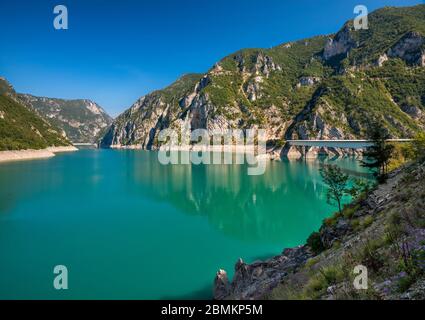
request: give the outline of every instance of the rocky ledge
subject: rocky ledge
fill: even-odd
[[[214,298],[218,300],[228,299],[247,300],[254,299],[254,300],[262,298],[264,295],[280,284],[282,280],[290,273],[294,272],[310,258],[312,254],[307,246],[302,246],[290,249],[285,249],[282,254],[264,262],[260,261],[249,264],[244,263],[241,258],[235,265],[235,274],[232,282],[228,282],[227,272],[223,270],[218,270],[214,284]]]

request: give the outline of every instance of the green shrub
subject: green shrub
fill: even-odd
[[[325,248],[322,241],[320,237],[320,233],[319,232],[315,232],[311,234],[307,240],[307,245],[310,247],[314,254],[316,254],[316,255],[324,251],[325,249]]]
[[[420,159],[424,157],[425,157],[425,134],[424,132],[420,132],[415,136],[414,141],[411,142],[406,145],[403,146],[403,154],[406,158],[415,160],[416,159]]]
[[[336,241],[334,242],[332,247],[335,249],[337,249],[341,248],[341,242],[340,241]]]
[[[373,217],[369,215],[369,216],[366,217],[362,222],[362,227],[365,228],[369,227],[372,223],[373,223],[374,219]]]
[[[319,271],[325,280],[327,286],[335,285],[336,284],[344,279],[344,273],[340,267],[338,266],[331,266],[323,268]]]
[[[360,225],[360,221],[359,219],[355,219],[351,221],[351,226],[355,231],[359,229]]]
[[[397,287],[398,292],[402,293],[408,290],[412,285],[412,284],[416,282],[416,277],[412,275],[408,275],[408,274],[404,277],[400,278],[398,282]]]
[[[379,250],[384,243],[384,241],[376,240],[368,240],[362,249],[360,253],[360,258],[362,262],[363,266],[364,264],[368,269],[372,271],[377,272],[383,267],[385,263],[383,258],[379,251]]]
[[[325,277],[319,276],[321,275],[316,275],[310,279],[305,288],[305,296],[308,298],[316,299],[319,295],[320,296],[327,287],[327,284],[324,278]]]
[[[306,285],[303,293],[303,297],[309,299],[318,299],[321,295],[325,294],[327,288],[340,282],[344,280],[345,275],[341,267],[338,265],[336,266],[331,266],[325,267],[319,270],[319,272],[312,276],[309,281]]]
[[[403,227],[401,215],[400,214],[396,212],[391,215],[390,216],[388,223],[386,227],[386,237],[387,243],[393,243],[403,235],[405,234],[405,231]]]
[[[315,265],[316,263],[317,265],[318,259],[317,257],[313,257],[313,258],[308,259],[306,263],[305,264],[305,268],[309,269]]]
[[[351,219],[357,210],[358,210],[359,206],[358,205],[354,207],[348,206],[350,207],[345,207],[343,211],[343,214],[344,218],[349,219]]]

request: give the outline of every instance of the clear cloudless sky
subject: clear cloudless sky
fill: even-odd
[[[123,0],[119,1],[105,0],[0,0],[0,76],[6,77],[14,86],[17,91],[43,96],[66,98],[87,98],[96,101],[114,117],[132,104],[139,97],[151,91],[168,85],[184,73],[205,72],[216,62],[225,56],[242,48],[255,47],[270,47],[286,42],[322,34],[337,32],[345,21],[354,17],[353,9],[358,4],[366,5],[370,11],[385,6],[406,6],[424,3],[420,0],[287,0]],[[69,18],[69,30],[55,30],[53,26],[53,7],[60,4],[67,5]]]

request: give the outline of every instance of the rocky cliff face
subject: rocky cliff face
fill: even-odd
[[[13,94],[14,92],[14,90],[12,86],[4,77],[0,77],[0,94]]]
[[[395,57],[404,60],[410,64],[424,66],[425,44],[425,37],[418,32],[408,32],[394,45],[389,49],[388,54],[389,57]]]
[[[425,127],[424,111],[425,91],[424,47],[423,36],[425,32],[425,4],[410,8],[384,8],[369,15],[369,30],[354,31],[352,21],[346,23],[340,31],[331,37],[325,36],[302,40],[268,49],[245,49],[228,56],[217,63],[205,75],[189,75],[183,77],[169,87],[143,97],[113,123],[99,143],[103,147],[137,147],[147,149],[158,148],[157,135],[163,128],[220,129],[238,128],[242,129],[263,128],[267,130],[267,138],[274,153],[287,157],[288,153],[300,154],[299,150],[279,149],[284,139],[351,139],[364,138],[371,122],[381,122],[393,137],[408,138]],[[313,155],[319,151],[311,150]]]
[[[91,143],[95,142],[97,135],[112,123],[112,119],[99,105],[92,101],[83,99],[79,100],[70,100],[40,97],[27,94],[19,94],[18,96],[22,103],[29,106],[50,122],[64,131],[69,139],[75,143]]]
[[[201,114],[206,112],[207,104],[207,98],[199,95],[199,91],[208,79],[200,79],[202,75],[192,74],[182,77],[172,85],[165,89],[151,93],[141,98],[129,109],[118,117],[108,129],[106,133],[100,141],[100,146],[116,148],[125,147],[136,147],[146,149],[154,149],[158,146],[157,141],[157,136],[160,130],[171,127],[178,129],[183,123],[191,122],[192,118],[195,127],[207,118]],[[196,110],[199,112],[194,115],[190,111],[192,105],[203,105],[203,110]]]
[[[350,30],[350,26],[346,25],[343,29],[334,36],[328,39],[323,51],[323,56],[325,60],[329,60],[336,56],[341,56],[345,58],[351,50],[357,46],[355,41],[352,36],[352,30]]]

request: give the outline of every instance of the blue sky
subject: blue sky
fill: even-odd
[[[119,1],[81,0],[21,0],[7,1],[1,0],[0,5],[0,75],[6,77],[15,87],[17,91],[43,96],[66,98],[87,98],[98,102],[114,117],[132,104],[139,97],[153,90],[161,88],[171,83],[182,74],[192,72],[206,72],[217,60],[242,48],[255,47],[267,47],[320,34],[329,34],[337,31],[345,21],[354,17],[353,8],[359,4],[366,5],[370,11],[383,6],[404,6],[418,4],[424,1],[380,0],[369,1],[333,0],[318,1],[304,0],[291,1],[279,0],[163,0],[147,1],[123,0]],[[67,5],[69,13],[69,30],[55,30],[53,26],[53,7],[59,4]]]

